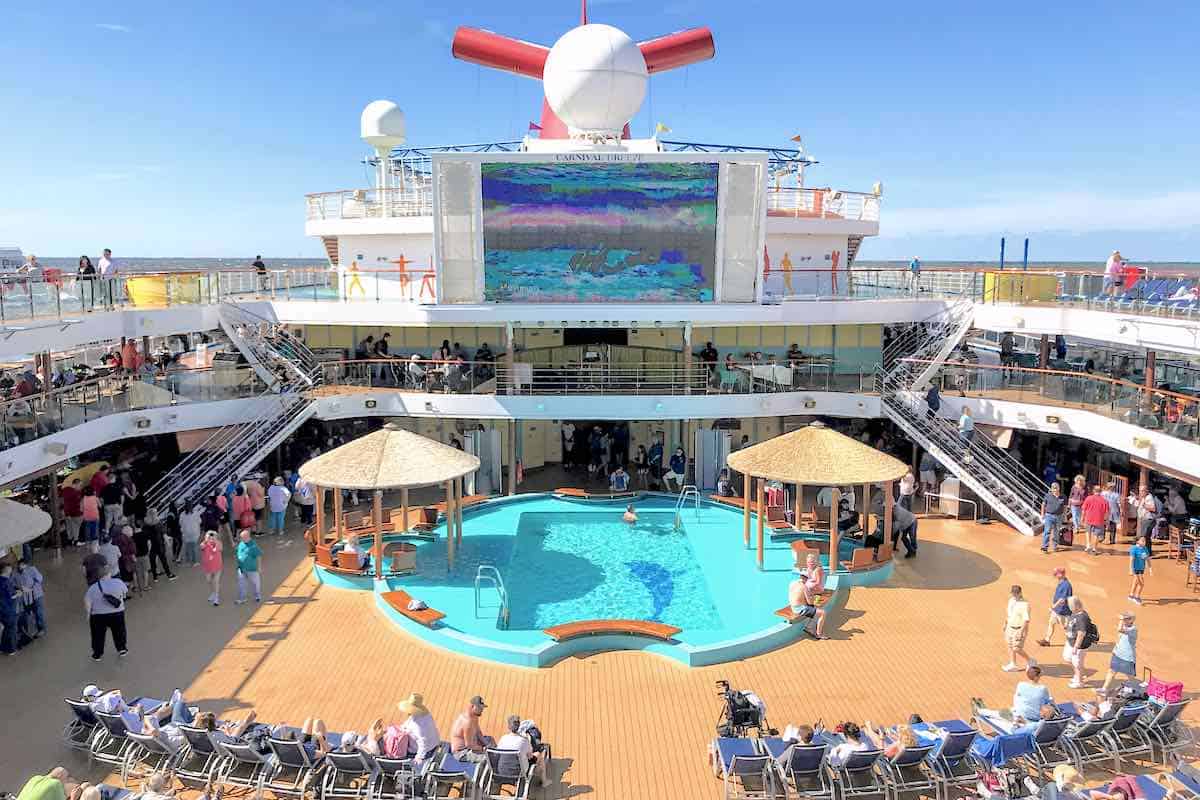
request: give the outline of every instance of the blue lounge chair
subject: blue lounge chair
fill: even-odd
[[[1075,721],[1069,725],[1061,740],[1062,746],[1071,752],[1076,767],[1082,773],[1087,765],[1112,760],[1114,773],[1119,769],[1119,758],[1109,745],[1107,735],[1117,720],[1116,715],[1090,721]]]
[[[301,798],[312,780],[318,775],[322,760],[319,755],[315,761],[309,757],[308,751],[301,742],[294,739],[279,739],[271,736],[268,740],[268,745],[273,755],[272,764],[264,776],[262,786],[277,796]]]
[[[1053,719],[1040,721],[1033,734],[1033,749],[1027,758],[1044,780],[1048,780],[1048,772],[1058,765],[1074,763],[1074,754],[1063,740],[1071,719],[1064,716]]]
[[[718,737],[714,745],[722,777],[725,800],[740,798],[744,800],[766,800],[775,796],[773,758],[760,752],[754,739],[743,737]]]
[[[72,718],[63,729],[62,738],[63,744],[70,749],[85,752],[89,751],[93,739],[101,727],[101,723],[96,717],[88,701],[65,698],[64,702],[72,709]]]
[[[978,734],[978,730],[962,724],[965,729],[957,728],[949,729],[940,747],[929,756],[928,763],[935,781],[937,796],[944,800],[949,800],[952,790],[962,788],[975,786],[980,766],[971,753],[972,746]],[[939,727],[947,727],[947,723],[937,723]]]
[[[477,798],[479,787],[479,781],[482,771],[479,764],[457,760],[451,752],[446,752],[437,767],[428,771],[426,777],[426,796],[428,800],[446,800],[450,798]]]
[[[1193,735],[1189,727],[1180,722],[1180,717],[1190,700],[1182,700],[1178,702],[1163,705],[1151,704],[1143,711],[1136,724],[1154,746],[1158,747],[1163,765],[1167,764],[1172,756],[1189,748],[1193,742]]]
[[[95,715],[100,724],[100,728],[93,740],[89,753],[89,761],[95,761],[115,767],[119,767],[123,765],[126,753],[131,744],[127,736],[127,727],[123,718],[118,714],[113,714],[96,711]]]
[[[1175,770],[1170,777],[1192,797],[1200,797],[1200,775],[1194,767],[1182,767]]]
[[[1123,760],[1141,757],[1152,758],[1152,745],[1149,739],[1137,724],[1145,708],[1143,704],[1129,704],[1122,707],[1117,713],[1112,727],[1106,732],[1105,737],[1108,746],[1115,756],[1118,771]]]
[[[901,793],[913,793],[919,796],[928,796],[936,792],[936,781],[927,767],[927,760],[938,745],[930,744],[906,748],[893,758],[880,758],[878,762],[887,792],[895,800],[899,800]]]
[[[176,760],[176,753],[165,745],[161,740],[152,735],[127,732],[126,737],[130,741],[122,764],[121,773],[122,784],[127,787],[131,777],[144,778],[157,771],[170,772]]]
[[[525,799],[529,796],[533,774],[533,763],[526,770],[521,768],[520,760],[516,751],[487,748],[487,767],[480,781],[480,788],[485,798],[500,800],[510,796]],[[511,788],[511,794],[503,793],[506,788]]]
[[[877,767],[882,755],[881,749],[871,749],[852,753],[839,765],[829,765],[834,782],[835,795],[843,800],[850,797],[879,794],[886,796],[887,788],[880,771]]]
[[[373,760],[362,751],[344,752],[338,749],[326,753],[324,758],[325,764],[324,775],[321,785],[321,800],[331,798],[354,799],[364,797],[368,794],[374,782],[377,770]]]
[[[202,790],[213,780],[222,759],[216,750],[208,732],[200,728],[180,725],[179,728],[187,742],[187,748],[180,756],[175,766],[175,775],[186,788]]]
[[[827,745],[823,743],[804,744],[786,742],[778,737],[768,737],[761,740],[762,749],[772,757],[777,780],[786,796],[811,798],[811,800],[832,800],[833,794],[832,783],[827,779],[826,758]]]
[[[211,737],[218,753],[224,757],[214,780],[216,786],[227,791],[234,790],[246,790],[255,791],[260,788],[270,766],[268,759],[262,755],[251,745],[244,742]]]
[[[425,776],[430,764],[436,763],[440,750],[440,744],[427,758],[423,764],[418,765],[413,757],[395,758],[380,755],[374,757],[378,771],[375,781],[370,793],[373,800],[381,800],[385,798],[415,796],[417,787],[423,786]]]
[[[102,800],[129,800],[134,797],[134,793],[128,789],[115,786],[105,783],[96,785],[100,791]]]

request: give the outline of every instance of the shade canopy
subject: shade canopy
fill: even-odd
[[[50,515],[40,509],[8,499],[0,499],[0,550],[23,544],[36,538],[48,531],[52,523]]]
[[[743,474],[792,484],[813,485],[840,485],[884,482],[902,478],[909,468],[897,459],[827,427],[818,421],[805,427],[730,454],[727,459],[727,466]]]
[[[480,466],[480,461],[476,456],[400,428],[390,422],[380,430],[361,437],[306,462],[299,470],[299,477],[317,486],[364,490],[414,488],[439,484],[476,471]]]

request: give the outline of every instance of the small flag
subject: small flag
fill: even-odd
[[[657,122],[655,128],[655,133],[658,134],[663,133],[667,133],[671,132],[671,129],[663,123]]]
[[[789,140],[799,144],[805,138],[798,133]]]
[[[541,131],[543,127],[531,121],[528,124],[528,131]]]

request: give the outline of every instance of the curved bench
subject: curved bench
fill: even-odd
[[[606,619],[602,620],[588,620],[563,624],[544,629],[545,633],[558,642],[584,636],[622,634],[643,636],[668,641],[681,632],[681,628],[651,621],[619,619]]]
[[[589,492],[583,489],[568,487],[554,489],[553,493],[557,496],[577,499],[592,500],[635,499],[641,494],[635,491],[609,492]]]
[[[404,589],[381,593],[380,597],[399,613],[406,617],[427,627],[432,628],[438,622],[444,618],[445,614],[433,608],[427,608],[420,610],[410,610],[409,606],[413,598]]]
[[[804,621],[807,618],[799,616],[794,613],[789,605],[775,611],[774,614],[785,619],[790,624]],[[820,608],[824,606],[831,600],[833,593],[831,590],[823,590],[816,599],[816,607]]]

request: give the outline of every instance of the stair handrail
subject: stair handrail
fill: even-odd
[[[500,602],[498,613],[498,621],[506,627],[509,615],[509,605],[507,591],[502,577],[495,565],[487,564],[479,564],[474,579],[474,596],[475,614],[477,618],[480,607],[480,594],[482,586],[482,581],[487,580],[496,589]]]

